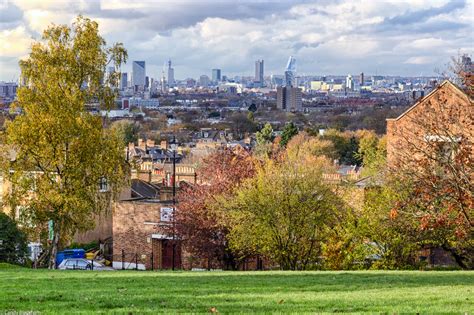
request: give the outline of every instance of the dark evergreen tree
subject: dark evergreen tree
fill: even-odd
[[[280,146],[285,147],[286,147],[287,143],[291,140],[291,138],[298,134],[298,130],[296,126],[293,122],[291,122],[284,127],[281,138],[280,145]]]
[[[0,262],[5,262],[9,263],[16,264],[24,263],[27,251],[27,242],[25,234],[21,231],[18,228],[15,221],[5,214],[0,212]]]

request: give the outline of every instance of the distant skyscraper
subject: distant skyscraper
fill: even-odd
[[[465,54],[461,56],[461,67],[462,67],[464,71],[470,71],[472,66],[472,62],[470,56],[466,54]]]
[[[170,59],[168,62],[167,76],[168,74],[168,83],[169,87],[174,87],[175,83],[174,74],[174,68],[172,68],[172,64]]]
[[[346,79],[346,89],[351,91],[354,90],[354,82],[352,76],[349,74]]]
[[[189,79],[186,79],[186,87],[190,88],[195,87],[196,83],[197,82],[193,79],[191,78],[187,78]]]
[[[146,82],[145,83],[146,77],[145,61],[133,61],[132,67],[133,71],[132,78],[132,84],[135,90],[136,89],[144,89]]]
[[[259,86],[263,86],[264,80],[264,60],[259,60],[255,61],[255,79],[254,79],[256,83],[259,83]]]
[[[120,86],[122,90],[126,89],[128,85],[128,75],[125,71],[125,73],[121,73],[121,75]]]
[[[209,77],[206,75],[201,75],[199,81],[199,85],[202,87],[208,87],[210,83]]]
[[[212,80],[213,82],[217,82],[221,81],[221,69],[212,69]]]
[[[296,59],[292,56],[290,56],[286,67],[285,74],[285,86],[292,87],[290,86],[294,86],[295,82],[294,81],[296,73]]]
[[[146,76],[145,79],[145,88],[147,88],[147,90],[150,86],[150,81],[148,76]]]
[[[363,86],[365,82],[364,74],[363,71],[360,75],[360,85]]]
[[[286,86],[282,87],[280,85],[277,89],[277,108],[285,111],[290,112],[302,111],[302,92],[300,88],[290,86]]]
[[[0,81],[0,97],[10,98],[12,100],[15,98],[18,86],[19,85],[15,82],[10,82]]]
[[[160,82],[161,90],[162,93],[166,93],[168,90],[165,74],[165,73],[164,69],[163,69]]]

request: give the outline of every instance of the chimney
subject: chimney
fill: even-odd
[[[147,139],[146,143],[147,147],[154,147],[155,145],[155,141],[150,139]]]
[[[162,140],[160,143],[160,148],[164,150],[167,150],[168,146],[168,144],[166,140]]]
[[[138,139],[138,147],[141,149],[145,150],[146,146],[146,142],[142,139],[140,139],[142,138]]]

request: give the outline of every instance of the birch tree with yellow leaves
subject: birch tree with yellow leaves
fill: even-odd
[[[126,177],[127,167],[120,137],[110,129],[105,129],[101,117],[88,111],[88,107],[92,105],[108,110],[113,106],[120,74],[120,66],[127,60],[127,52],[119,42],[108,48],[104,39],[100,36],[98,23],[79,15],[72,25],[52,25],[43,32],[42,39],[31,46],[31,51],[27,59],[20,61],[21,73],[21,85],[18,90],[15,108],[19,114],[6,126],[6,144],[9,148],[1,161],[4,178],[11,184],[4,204],[13,212],[17,212],[24,223],[39,227],[52,226],[52,238],[49,243],[49,268],[55,268],[55,260],[59,245],[73,236],[75,232],[91,228],[94,223],[94,217],[109,208],[111,200],[117,196]],[[105,77],[105,68],[113,65],[114,71]]]

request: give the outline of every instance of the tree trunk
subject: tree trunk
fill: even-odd
[[[60,224],[54,221],[53,226],[54,232],[54,236],[51,245],[51,251],[49,263],[48,269],[56,269],[56,259],[60,237]]]

